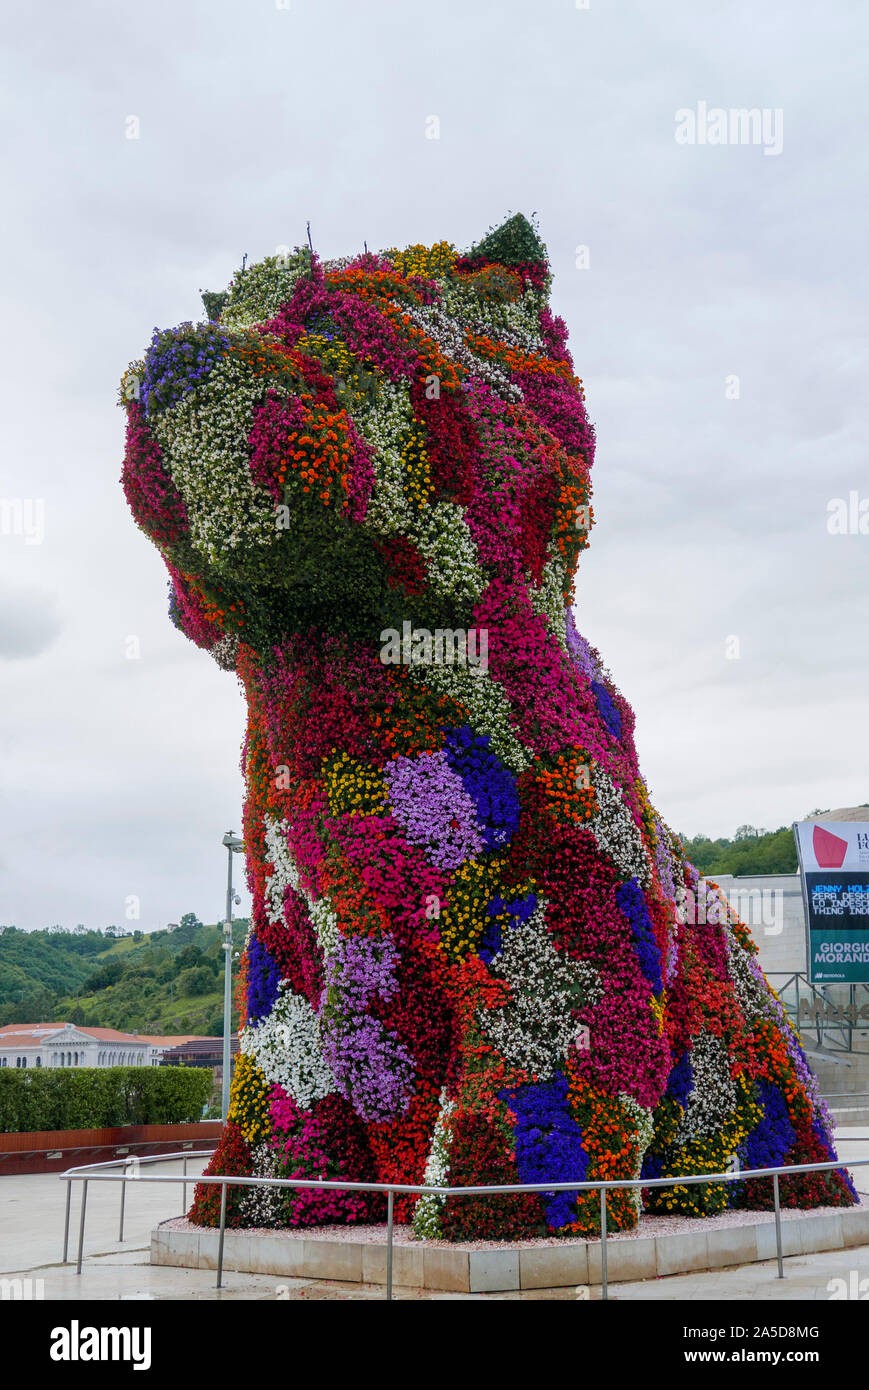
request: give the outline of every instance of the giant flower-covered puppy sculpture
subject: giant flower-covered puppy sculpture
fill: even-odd
[[[209,320],[160,332],[121,381],[128,426],[123,482],[134,516],[167,561],[173,622],[241,679],[247,699],[245,846],[254,909],[239,979],[242,1027],[229,1119],[211,1172],[463,1184],[673,1175],[673,1186],[646,1190],[647,1210],[702,1214],[770,1203],[769,1183],[678,1185],[682,1175],[834,1158],[829,1120],[795,1034],[755,961],[755,947],[714,886],[702,881],[651,805],[636,761],[632,711],[572,620],[573,574],[592,522],[589,474],[595,442],[560,320],[550,312],[547,253],[530,223],[517,215],[463,255],[446,243],[322,262],[307,249],[244,268],[225,294],[205,296]],[[599,1200],[591,1193],[474,1199],[401,1197],[397,1212],[426,1237],[569,1235],[599,1230]],[[307,1225],[380,1219],[379,1195],[239,1187],[230,1191],[229,1221],[237,1225]],[[785,1178],[782,1199],[791,1205],[850,1204],[855,1195],[844,1173]],[[637,1190],[610,1196],[610,1224],[630,1228],[641,1208]],[[218,1189],[200,1188],[191,1215],[202,1224],[215,1221]]]

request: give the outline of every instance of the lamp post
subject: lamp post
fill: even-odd
[[[233,853],[241,853],[244,848],[243,840],[235,835],[233,831],[227,831],[222,840],[223,845],[227,848],[228,858],[226,901],[226,913],[223,927],[225,960],[224,987],[223,1064],[222,1089],[222,1120],[226,1121],[229,1106],[231,1059],[232,964],[232,915],[233,897],[232,874]]]

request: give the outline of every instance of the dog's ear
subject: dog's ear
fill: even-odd
[[[469,259],[478,258],[509,267],[540,265],[547,262],[547,250],[532,222],[519,212],[508,217],[499,227],[492,229],[467,252]]]

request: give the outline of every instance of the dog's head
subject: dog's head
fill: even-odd
[[[591,524],[589,476],[594,440],[567,348],[564,324],[547,307],[550,280],[545,248],[527,219],[517,215],[462,255],[446,242],[322,263],[309,249],[284,251],[238,273],[225,294],[204,294],[208,320],[155,333],[142,361],[131,364],[120,385],[128,420],[123,485],[136,521],[162,551],[171,575],[171,615],[187,635],[231,666],[239,639],[260,656],[292,632],[317,629],[367,638],[404,618],[466,625],[475,602],[495,577],[571,595],[574,568]]]

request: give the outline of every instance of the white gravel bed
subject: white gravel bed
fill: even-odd
[[[643,1214],[636,1229],[608,1234],[608,1240],[637,1239],[684,1233],[694,1233],[768,1223],[775,1219],[772,1211],[730,1209],[720,1214],[703,1218]],[[385,1243],[387,1225],[383,1224],[337,1225],[297,1228],[226,1228],[266,1239],[312,1239],[353,1243]],[[567,1238],[553,1236],[515,1240],[479,1240],[455,1242],[443,1240],[420,1240],[414,1236],[410,1226],[395,1224],[393,1238],[396,1245],[418,1245],[457,1250],[501,1249],[507,1246],[520,1249],[596,1242],[599,1237]],[[849,1208],[826,1207],[809,1209],[781,1208],[782,1222],[858,1208],[853,1206]],[[212,1230],[216,1228],[196,1226],[184,1216],[162,1222],[161,1229],[188,1231]],[[869,1209],[869,1197],[863,1197],[859,1209]]]

